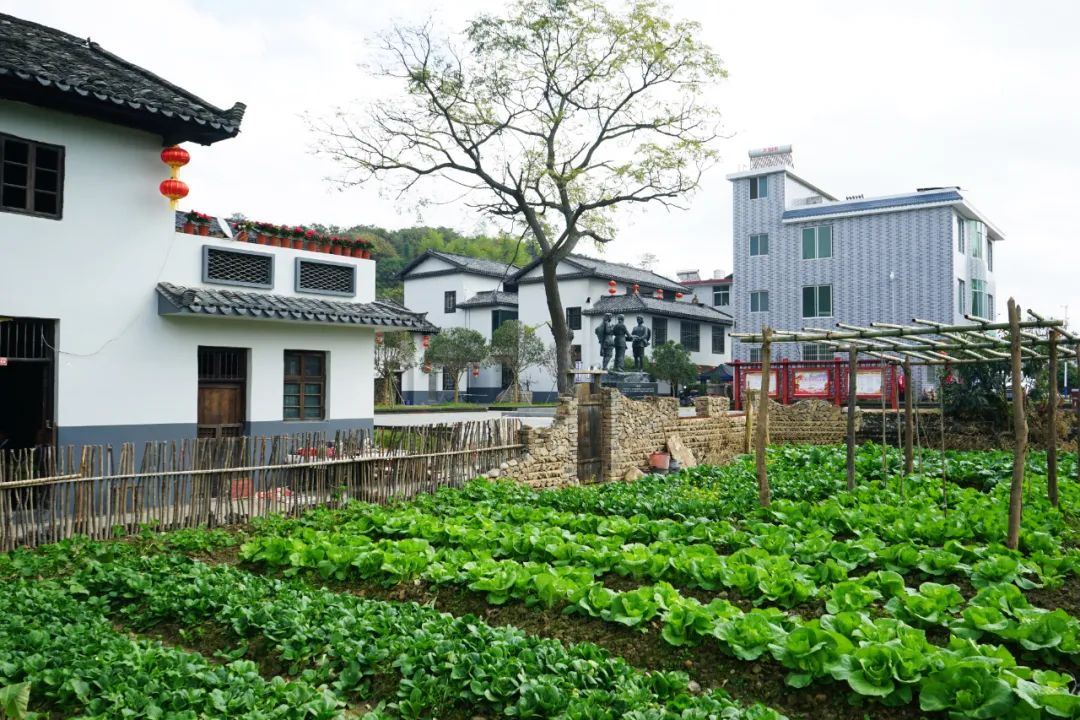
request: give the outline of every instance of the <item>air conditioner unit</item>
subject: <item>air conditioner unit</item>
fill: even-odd
[[[819,195],[815,195],[805,198],[805,204],[808,205],[821,204],[823,201],[823,197]]]

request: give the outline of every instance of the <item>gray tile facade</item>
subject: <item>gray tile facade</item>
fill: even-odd
[[[730,311],[735,316],[737,332],[756,332],[766,325],[780,329],[833,328],[838,321],[858,325],[874,322],[909,323],[915,318],[951,323],[963,321],[957,297],[957,280],[964,279],[966,311],[971,312],[972,279],[984,280],[998,310],[1005,304],[996,297],[992,272],[988,271],[985,250],[981,259],[972,257],[972,236],[983,224],[968,220],[964,255],[957,250],[957,210],[952,206],[920,207],[821,220],[782,221],[784,210],[804,206],[790,202],[786,196],[793,193],[803,197],[814,193],[779,169],[761,171],[768,176],[768,197],[750,200],[750,177],[732,177],[734,270]],[[832,258],[802,259],[802,229],[825,224],[832,226]],[[832,285],[832,317],[803,318],[802,305],[803,286]],[[750,256],[750,235],[769,233],[769,255]],[[763,290],[769,293],[769,312],[750,312],[750,292]],[[800,345],[777,345],[774,358],[803,359]],[[733,359],[750,360],[749,345],[737,342],[733,345]]]

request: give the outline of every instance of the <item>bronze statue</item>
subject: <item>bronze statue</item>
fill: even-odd
[[[607,370],[611,359],[614,346],[611,321],[611,313],[606,313],[600,325],[596,328],[595,333],[600,344],[602,361],[602,369]]]
[[[635,326],[631,331],[633,357],[635,370],[640,371],[644,371],[644,366],[645,348],[651,344],[651,329],[644,325],[644,321],[642,316],[637,316]]]
[[[613,342],[614,346],[614,372],[624,372],[625,357],[627,342],[630,336],[630,332],[625,323],[624,315],[618,315],[616,324],[612,329]]]

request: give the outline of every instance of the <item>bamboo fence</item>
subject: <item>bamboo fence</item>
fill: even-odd
[[[331,440],[318,432],[291,436],[210,438],[149,442],[138,455],[133,445],[65,447],[0,452],[0,551],[55,542],[78,534],[100,539],[137,532],[144,527],[164,530],[237,524],[270,514],[296,514],[308,508],[340,505],[351,499],[382,504],[448,486],[453,488],[523,454],[519,420],[498,419],[451,424],[337,432]]]

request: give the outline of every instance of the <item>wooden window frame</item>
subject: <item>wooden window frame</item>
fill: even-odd
[[[667,318],[657,317],[652,317],[652,325],[653,347],[664,344],[669,341],[669,337],[668,332],[669,326]]]
[[[328,353],[324,351],[292,350],[285,350],[283,357],[284,376],[283,385],[283,421],[288,422],[307,422],[324,421],[326,417],[327,395],[327,367]],[[293,418],[286,417],[286,413],[284,385],[292,383],[299,385],[299,417]],[[306,407],[305,402],[306,394],[304,385],[318,383],[320,387],[319,398],[319,417],[307,417],[305,413]],[[310,356],[319,356],[322,372],[318,375],[305,375],[305,358]],[[296,355],[299,359],[300,375],[288,375],[287,368],[290,355]]]
[[[582,321],[581,306],[572,306],[566,308],[566,316],[568,329],[573,330],[578,330],[582,329]]]
[[[5,212],[49,219],[62,220],[65,177],[66,154],[64,146],[32,140],[7,133],[0,132],[0,212]],[[4,153],[4,144],[9,141],[27,144],[27,174],[25,186],[11,186],[24,188],[26,195],[26,207],[18,208],[3,204],[4,169],[7,162]],[[57,187],[55,191],[41,190],[36,189],[36,175],[37,169],[36,156],[39,148],[46,148],[57,152]],[[33,209],[35,192],[44,192],[56,195],[56,212],[41,212]]]
[[[444,291],[444,314],[451,314],[456,313],[457,306],[456,297],[456,291]]]

